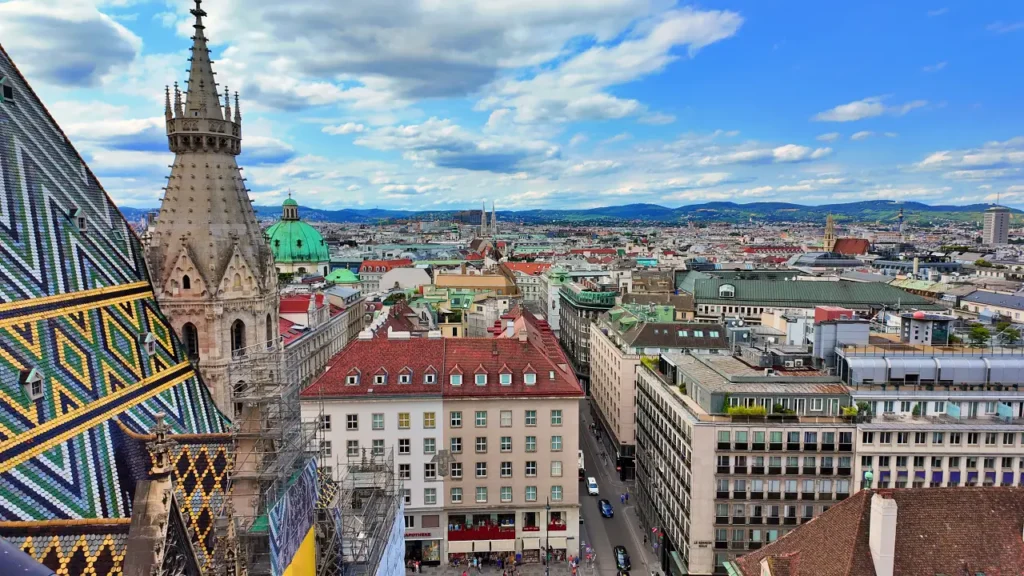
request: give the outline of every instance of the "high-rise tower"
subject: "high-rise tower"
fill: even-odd
[[[149,266],[158,301],[198,366],[220,409],[231,415],[231,387],[226,376],[231,362],[240,360],[257,347],[270,347],[276,341],[278,322],[277,277],[270,249],[256,217],[235,157],[241,152],[241,114],[236,92],[232,109],[228,90],[224,89],[222,105],[204,32],[202,0],[195,0],[193,46],[184,101],[177,85],[166,89],[165,104],[166,128],[170,150],[176,154],[148,248]]]

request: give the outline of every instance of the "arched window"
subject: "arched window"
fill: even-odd
[[[724,284],[719,287],[719,298],[735,298],[735,287],[730,284]]]
[[[240,274],[235,273],[233,280],[233,289],[238,290],[242,289],[242,280]]]
[[[190,289],[191,287],[191,283],[190,278],[187,274],[182,277],[182,288],[186,290]]]
[[[244,350],[246,346],[245,323],[241,320],[236,320],[231,327],[231,343],[232,355],[236,357],[244,355]]]
[[[304,267],[299,267],[298,269],[298,273],[301,274],[305,274],[306,272],[306,268]]]
[[[266,344],[268,349],[272,348],[274,343],[274,333],[273,329],[272,318],[269,313],[266,317]]]
[[[182,328],[182,337],[188,359],[199,360],[199,344],[197,328],[191,323],[186,323]]]

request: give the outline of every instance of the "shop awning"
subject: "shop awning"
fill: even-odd
[[[540,538],[522,538],[523,546],[523,550],[529,550],[540,549]]]
[[[473,552],[488,552],[491,550],[490,545],[490,541],[472,541],[473,545]]]
[[[473,541],[449,541],[448,546],[448,553],[469,553],[473,552]]]
[[[567,539],[564,537],[550,537],[548,540],[548,545],[553,549],[567,549]]]
[[[506,539],[504,540],[494,540],[490,541],[490,551],[495,552],[515,552],[515,539]]]

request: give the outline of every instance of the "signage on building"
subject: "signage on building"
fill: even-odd
[[[405,538],[430,537],[434,535],[432,533],[426,532],[409,532],[405,533]]]

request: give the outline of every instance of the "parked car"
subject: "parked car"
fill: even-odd
[[[599,494],[599,490],[596,478],[590,476],[587,480],[587,488],[588,494],[596,496]]]
[[[616,566],[619,571],[629,571],[631,568],[630,559],[625,547],[620,545],[613,548],[613,553],[615,558]]]
[[[614,513],[613,508],[609,501],[606,499],[601,499],[598,503],[599,510],[603,517],[608,518],[612,518]]]

